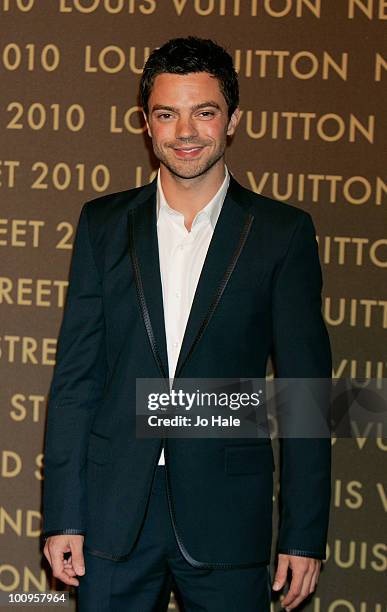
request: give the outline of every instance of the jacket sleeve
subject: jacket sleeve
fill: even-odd
[[[88,439],[95,412],[102,395],[106,374],[105,332],[101,282],[93,256],[88,227],[88,202],[81,210],[75,238],[70,269],[69,283],[57,348],[55,365],[49,395],[44,455],[43,520],[43,538],[52,533],[82,533],[86,532],[85,515],[86,506],[85,485],[85,468]]]
[[[43,534],[43,538],[45,541],[48,537],[56,535],[84,535],[85,531],[74,529],[68,528],[70,529],[57,530],[46,532]]]
[[[273,293],[273,359],[276,377],[283,378],[324,379],[330,385],[332,369],[330,342],[321,311],[322,277],[314,226],[309,214],[302,212],[295,227],[286,252],[275,274]],[[331,440],[329,435],[318,437],[300,437],[292,436],[280,438],[280,484],[279,507],[280,522],[277,552],[325,559],[331,492]],[[320,406],[325,414],[329,413],[329,396],[324,395],[326,406]],[[297,410],[297,402],[293,402],[289,410]],[[315,404],[309,408],[317,411],[320,407]]]

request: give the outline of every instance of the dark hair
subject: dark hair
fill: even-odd
[[[234,68],[232,59],[228,52],[211,40],[190,36],[185,38],[175,38],[168,41],[161,47],[152,52],[145,64],[140,83],[140,101],[146,115],[149,113],[148,102],[155,78],[161,73],[170,73],[183,75],[191,73],[206,72],[217,78],[228,107],[228,113],[229,119],[237,107],[239,100],[239,91],[237,74]]]

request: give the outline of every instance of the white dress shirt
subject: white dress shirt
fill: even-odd
[[[169,206],[163,193],[159,170],[157,182],[157,229],[165,324],[170,383],[171,387],[192,303],[207,251],[228,189],[230,177],[225,166],[225,178],[219,190],[206,206],[197,213],[193,221],[190,232],[186,228],[184,222],[184,215]],[[162,448],[158,464],[165,465],[164,449]]]

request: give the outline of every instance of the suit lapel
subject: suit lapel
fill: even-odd
[[[168,378],[168,362],[165,331],[163,300],[159,260],[157,229],[156,188],[157,182],[153,181],[149,186],[145,187],[147,197],[135,208],[130,211],[128,219],[129,247],[135,279],[138,299],[147,334],[151,345],[152,351],[162,377]]]
[[[203,334],[219,302],[244,246],[254,218],[248,211],[241,200],[244,191],[231,176],[230,186],[223,204],[206,256],[196,290],[186,328],[174,377],[180,376],[182,370]],[[166,344],[164,315],[157,232],[156,181],[145,188],[150,192],[148,197],[129,214],[129,247],[135,278],[138,298],[146,330],[156,362],[163,377],[168,377],[168,361]]]
[[[236,181],[231,178],[230,186],[223,204],[205,259],[194,297],[183,340],[176,369],[175,378],[179,377],[183,368],[187,362],[196,345],[200,340],[222,296],[224,290],[235,267],[248,235],[254,217],[246,211],[240,203],[235,201],[234,196],[237,186]]]

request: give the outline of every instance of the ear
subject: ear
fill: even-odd
[[[238,106],[233,113],[229,121],[229,123],[227,129],[227,135],[231,135],[230,136],[234,134],[238,124],[241,116],[241,112]]]
[[[152,138],[151,130],[149,121],[147,116],[143,109],[142,111],[145,122],[147,130],[147,132],[150,138]]]

